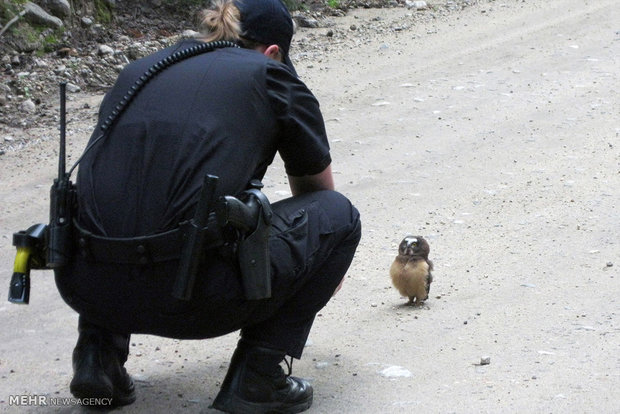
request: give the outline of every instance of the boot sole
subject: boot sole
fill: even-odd
[[[100,399],[111,399],[111,406],[116,407],[132,404],[136,399],[135,389],[127,393],[115,392],[107,387],[91,383],[72,383],[70,386],[70,390],[73,396],[80,399],[89,399],[93,398]]]
[[[234,395],[223,395],[219,394],[215,399],[211,407],[224,412],[236,414],[293,414],[302,412],[308,410],[312,404],[313,396],[311,395],[306,399],[293,404],[280,402],[264,403],[255,403],[244,400]]]

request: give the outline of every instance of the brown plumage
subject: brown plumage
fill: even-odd
[[[399,291],[401,295],[409,298],[408,305],[420,304],[427,299],[433,278],[431,272],[433,269],[433,263],[428,258],[430,247],[427,241],[422,236],[406,236],[399,245],[399,252],[390,268],[390,274],[394,287]]]

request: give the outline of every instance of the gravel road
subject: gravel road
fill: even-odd
[[[319,29],[300,29],[295,40],[302,46],[333,30],[330,47],[315,58],[309,45],[296,55],[298,72],[321,101],[331,143],[337,188],[353,200],[362,213],[365,234],[342,290],[318,316],[302,359],[294,364],[294,374],[313,380],[315,401],[309,413],[606,413],[620,413],[620,209],[620,13],[615,0],[485,1],[456,13],[421,19],[410,8],[357,9]],[[77,316],[58,297],[50,271],[34,271],[30,306],[0,304],[0,412],[88,412],[77,406],[15,406],[15,396],[70,397],[71,352],[76,339]],[[181,341],[142,335],[133,335],[128,370],[136,377],[138,396],[136,403],[120,411],[129,413],[214,412],[209,407],[223,379],[238,336],[234,334],[206,341]],[[8,289],[14,255],[11,234],[34,223],[47,221],[48,190],[56,170],[56,127],[41,127],[7,132],[29,138],[30,145],[0,156],[0,279]],[[401,238],[409,232],[427,237],[435,267],[431,296],[423,307],[409,307],[390,284],[388,271]],[[69,156],[75,161],[89,135],[101,96],[77,93],[69,99]],[[266,178],[266,192],[274,201],[289,194],[282,164],[276,159]],[[339,33],[360,32],[342,41]]]

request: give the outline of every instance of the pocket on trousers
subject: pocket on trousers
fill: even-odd
[[[270,243],[270,248],[272,275],[291,275],[299,273],[308,266],[314,254],[319,248],[319,212],[318,203],[314,202],[286,217],[275,215]]]

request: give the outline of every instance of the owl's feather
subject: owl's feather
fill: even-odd
[[[399,246],[399,253],[396,257],[390,268],[390,274],[393,285],[399,292],[403,296],[408,297],[410,305],[414,303],[418,304],[426,300],[430,291],[430,286],[433,280],[431,272],[433,269],[433,263],[428,258],[430,248],[426,240],[419,236],[408,236],[403,240]]]

